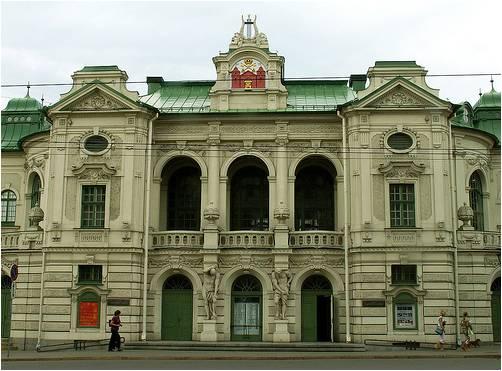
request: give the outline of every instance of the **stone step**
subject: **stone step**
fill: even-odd
[[[255,351],[262,352],[287,352],[291,351],[304,352],[364,352],[366,349],[364,344],[330,343],[317,342],[313,343],[297,342],[299,343],[282,343],[260,342],[198,342],[188,341],[184,342],[178,341],[147,341],[143,342],[126,342],[125,346],[129,349],[134,349],[138,350],[147,349],[160,349],[186,351],[192,350],[197,351],[244,351],[251,352]]]

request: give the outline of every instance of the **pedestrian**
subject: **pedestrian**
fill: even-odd
[[[121,314],[120,310],[115,310],[114,315],[110,321],[109,320],[109,324],[111,331],[111,336],[108,349],[110,352],[117,348],[117,351],[121,351],[120,346],[121,345],[119,331],[119,327],[121,327],[122,326],[120,318],[120,314]]]
[[[462,334],[464,335],[464,340],[461,345],[462,352],[463,351],[467,351],[470,347],[471,343],[470,345],[471,340],[470,337],[473,332],[471,323],[468,317],[468,312],[464,312],[463,314],[463,318],[460,324]]]
[[[437,327],[438,331],[435,332],[439,335],[439,340],[437,344],[436,342],[435,348],[439,350],[444,350],[445,336],[445,330],[446,322],[445,318],[446,314],[445,311],[441,310],[440,315],[437,320]]]

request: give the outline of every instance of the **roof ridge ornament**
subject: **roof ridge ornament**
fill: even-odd
[[[29,91],[31,87],[30,84],[29,80],[28,82],[27,87],[27,93],[25,97],[26,98],[30,98]]]
[[[241,26],[239,32],[235,32],[230,44],[229,49],[234,49],[239,48],[243,46],[256,46],[260,48],[268,48],[268,41],[266,35],[263,33],[259,32],[256,22],[257,16],[255,15],[253,20],[249,14],[246,20],[244,20],[244,16],[241,14]]]

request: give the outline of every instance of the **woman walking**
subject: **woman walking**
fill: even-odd
[[[439,330],[435,332],[437,332],[439,336],[439,340],[437,344],[436,342],[435,348],[439,350],[444,350],[445,336],[445,330],[446,322],[445,318],[446,314],[445,311],[441,310],[440,315],[437,320],[437,327]]]
[[[121,351],[120,347],[121,343],[120,342],[119,327],[121,327],[122,326],[121,321],[119,315],[120,317],[121,312],[117,309],[114,313],[114,315],[110,321],[109,320],[109,325],[111,329],[111,336],[108,349],[110,352],[117,348],[117,351]]]
[[[472,331],[472,326],[468,317],[468,312],[464,312],[463,314],[463,318],[460,324],[462,334],[464,335],[464,340],[462,343],[461,347],[462,351],[467,351],[470,347],[470,343],[471,339],[470,338]]]

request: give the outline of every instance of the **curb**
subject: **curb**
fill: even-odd
[[[240,355],[230,356],[197,356],[193,355],[181,356],[137,356],[133,355],[107,356],[80,356],[58,357],[28,358],[19,357],[13,358],[2,358],[2,362],[7,362],[30,361],[36,362],[41,361],[67,361],[90,360],[185,360],[311,360],[334,359],[413,359],[436,358],[488,358],[493,359],[502,357],[497,353],[473,354],[432,354],[380,355],[360,354],[356,355],[328,355],[324,356],[320,355],[284,356],[244,356]]]

